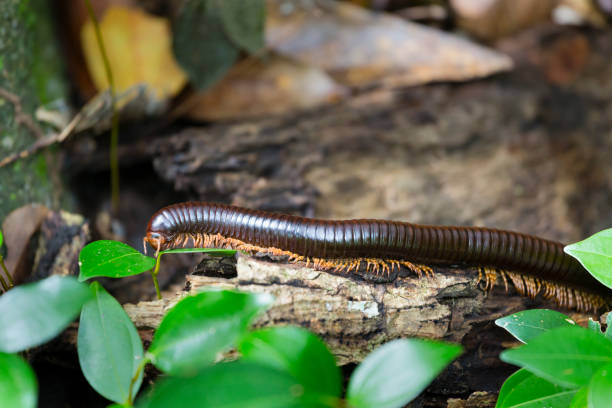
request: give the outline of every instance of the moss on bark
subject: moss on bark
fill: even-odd
[[[58,49],[53,29],[49,4],[46,0],[1,0],[0,5],[0,88],[18,96],[23,114],[34,118],[36,107],[66,97],[66,86],[61,56]],[[51,207],[57,207],[60,199],[61,191],[57,175],[53,174],[53,166],[57,164],[55,159],[56,155],[53,151],[46,151],[18,161],[4,168],[0,168],[0,223],[12,209],[30,202],[39,202]],[[4,157],[14,152],[19,151],[30,145],[37,137],[18,119],[15,105],[7,99],[0,98],[0,157]],[[45,132],[45,127],[39,124]]]

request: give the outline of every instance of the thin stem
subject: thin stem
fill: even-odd
[[[118,112],[116,104],[115,84],[110,64],[105,48],[100,28],[92,7],[90,0],[85,0],[86,7],[93,24],[97,42],[100,50],[106,75],[108,81],[111,100],[112,122],[111,122],[110,159],[111,181],[111,193],[112,211],[116,214],[119,207],[119,177],[118,154]]]
[[[161,256],[164,254],[159,254],[156,259],[156,264],[154,269],[151,273],[153,281],[156,291],[157,299],[161,301],[162,298],[157,277],[159,270],[160,266],[160,262]]]
[[[8,270],[5,264],[4,259],[1,255],[0,258],[0,264],[5,273],[7,278],[9,282],[10,287],[14,287],[14,282],[11,275]]]
[[[134,391],[133,389],[135,384],[140,376],[141,373],[144,368],[150,361],[146,354],[145,354],[134,375],[131,380],[129,388],[128,398],[127,402],[129,406],[133,406]]]

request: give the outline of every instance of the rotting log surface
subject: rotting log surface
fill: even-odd
[[[475,391],[497,392],[504,378],[514,370],[497,359],[509,339],[503,330],[492,325],[494,319],[536,305],[544,305],[512,293],[506,295],[500,287],[490,296],[477,285],[478,271],[468,269],[435,268],[435,276],[419,278],[409,273],[400,273],[388,280],[383,277],[363,279],[356,276],[337,275],[311,269],[299,264],[292,264],[239,255],[236,264],[236,277],[188,275],[186,290],[175,294],[167,294],[163,300],[126,304],[125,308],[145,339],[150,339],[151,334],[169,308],[188,293],[194,293],[205,288],[219,288],[271,293],[276,300],[270,309],[256,321],[255,326],[282,325],[291,324],[308,328],[323,338],[342,365],[359,362],[376,347],[392,339],[410,337],[422,337],[460,343],[466,347],[466,354],[450,367],[434,385],[431,392],[440,396],[468,395]],[[219,260],[213,258],[206,270],[220,271]],[[573,315],[579,319],[585,319],[585,315]]]

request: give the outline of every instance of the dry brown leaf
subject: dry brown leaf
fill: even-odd
[[[16,284],[23,282],[29,274],[28,261],[28,250],[31,237],[39,228],[49,211],[48,207],[38,204],[28,204],[13,211],[6,217],[2,225],[2,229],[7,249],[6,266],[13,279]]]
[[[250,58],[243,61],[231,69],[224,79],[206,92],[192,95],[184,104],[189,107],[186,116],[198,120],[217,120],[238,119],[277,114],[284,114],[298,110],[312,108],[339,100],[348,93],[346,88],[336,82],[320,69],[298,63],[279,56],[272,56],[264,59]]]
[[[140,10],[117,6],[109,7],[100,23],[100,27],[115,83],[117,92],[121,92],[136,84],[144,83],[155,92],[156,97],[162,100],[173,96],[186,84],[186,77],[175,61],[171,48],[171,34],[168,22],[163,18],[152,16]],[[108,84],[104,66],[92,23],[88,21],[84,26],[81,32],[81,39],[83,50],[89,71],[98,90],[103,90],[107,88]]]
[[[553,9],[558,4],[560,0],[449,0],[457,19],[458,26],[477,38],[487,41],[492,41],[543,21],[549,20]]]
[[[485,76],[512,68],[512,61],[504,55],[442,31],[406,21],[384,13],[375,13],[347,3],[326,2],[316,6],[311,2],[309,6],[293,3],[290,9],[285,2],[269,1],[266,28],[266,44],[277,52],[298,60],[306,64],[322,68],[337,78],[340,82],[354,86],[364,86],[377,83],[393,86],[415,85],[435,81],[450,81],[465,80]]]

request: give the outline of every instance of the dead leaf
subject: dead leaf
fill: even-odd
[[[501,71],[509,70],[512,66],[511,60],[504,55],[445,32],[403,20],[385,13],[375,13],[347,3],[333,2],[304,3],[269,1],[266,34],[267,45],[277,52],[305,63],[325,70],[341,82],[353,86],[366,86],[377,82],[389,86],[402,86],[419,84],[435,81],[459,81],[486,76]]]
[[[149,15],[141,10],[116,6],[109,7],[100,23],[100,27],[115,83],[117,92],[121,92],[137,84],[144,83],[155,92],[158,99],[164,100],[173,96],[183,87],[186,81],[186,77],[174,59],[171,49],[171,37],[169,25],[166,19]],[[92,22],[88,20],[81,32],[82,47],[90,74],[98,90],[105,90],[108,86],[107,78]]]
[[[543,21],[549,20],[553,9],[558,4],[559,0],[449,0],[455,14],[458,26],[472,35],[486,41],[492,41],[508,35]]]
[[[311,108],[339,100],[347,93],[347,89],[337,83],[322,70],[296,62],[280,56],[272,56],[264,59],[252,58],[243,61],[231,69],[224,79],[206,92],[195,94],[186,101],[184,106],[188,106],[187,117],[198,120],[217,120],[238,119],[277,114],[284,114],[294,111]]]
[[[28,204],[13,211],[6,217],[2,225],[2,229],[7,250],[6,265],[9,272],[13,277],[15,284],[21,283],[29,276],[30,270],[29,266],[31,260],[28,259],[29,253],[30,241],[34,233],[39,229],[41,224],[49,211],[48,207],[38,204]]]

